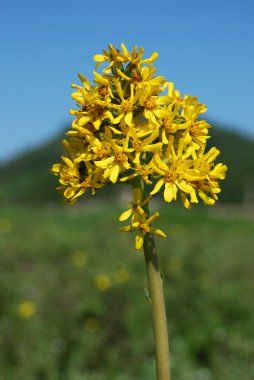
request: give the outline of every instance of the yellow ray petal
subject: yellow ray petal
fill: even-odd
[[[161,178],[156,184],[154,188],[150,193],[151,195],[155,194],[160,190],[164,183],[164,182]]]
[[[160,237],[165,238],[167,237],[165,233],[161,230],[160,229],[151,227],[149,233],[154,234]]]
[[[148,218],[146,222],[148,225],[152,223],[153,221],[159,217],[159,212],[155,212],[153,215]]]
[[[120,170],[119,165],[114,165],[114,166],[109,177],[111,181],[111,182],[116,183],[116,182],[118,178],[119,172]]]
[[[128,219],[132,213],[133,210],[131,209],[129,209],[125,211],[119,216],[119,221],[124,221]]]
[[[118,229],[123,232],[128,232],[133,231],[133,230],[132,226],[125,226]]]
[[[144,233],[142,232],[140,232],[136,235],[135,240],[135,248],[138,250],[142,248],[144,240]]]
[[[94,61],[98,62],[102,62],[100,63],[104,62],[106,57],[104,55],[96,54],[98,55],[94,55],[93,60],[94,58]]]
[[[164,195],[164,200],[167,202],[171,202],[173,199],[174,195],[173,188],[173,184],[171,183],[167,183],[165,184]]]

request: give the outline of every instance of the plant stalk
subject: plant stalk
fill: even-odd
[[[164,296],[163,287],[163,282],[159,266],[157,253],[153,235],[147,233],[144,238],[144,252],[148,282],[149,292],[149,299],[151,307],[153,325],[153,329],[155,349],[155,355],[157,376],[157,380],[171,380],[170,371],[169,348],[167,325],[167,321]],[[144,186],[143,180],[140,177],[135,179],[133,184],[133,188],[139,187],[142,192],[142,200],[144,201],[147,196]],[[149,218],[149,203],[142,207]]]
[[[169,346],[168,341],[167,321],[164,297],[162,279],[158,263],[158,259],[153,235],[146,234],[144,241],[144,250],[149,289],[149,294],[152,314],[155,349],[156,368],[157,374],[157,380],[170,380]]]

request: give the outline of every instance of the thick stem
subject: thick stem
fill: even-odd
[[[159,268],[157,254],[153,236],[147,233],[144,240],[144,252],[145,256],[149,290],[150,301],[153,321],[153,327],[155,347],[155,352],[157,376],[157,380],[170,380],[169,346],[168,341],[167,321],[166,314],[164,297],[161,274]]]
[[[144,246],[143,244],[145,258],[149,290],[149,295],[152,314],[155,349],[156,368],[157,374],[157,380],[170,380],[170,372],[169,349],[166,312],[165,305],[163,287],[163,283],[159,267],[157,254],[153,235],[149,234],[146,234],[144,240]],[[134,189],[138,187],[142,192],[142,200],[144,201],[146,197],[143,180],[139,177],[134,181],[133,186]],[[149,206],[147,203],[143,208],[149,218]]]

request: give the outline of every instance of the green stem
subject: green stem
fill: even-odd
[[[161,274],[159,269],[158,260],[154,239],[153,235],[146,234],[144,241],[144,250],[148,280],[150,301],[153,321],[153,327],[155,347],[155,352],[157,376],[157,380],[170,380],[169,346],[168,341],[167,321],[164,297]]]
[[[170,380],[170,372],[169,349],[168,339],[167,322],[162,278],[159,268],[158,258],[153,235],[149,234],[146,234],[144,240],[144,251],[146,266],[149,290],[149,295],[152,314],[155,351],[155,355],[157,376],[157,380]],[[144,186],[142,179],[138,179],[134,182],[133,187],[139,187],[142,191],[142,199],[144,200],[146,197]],[[147,217],[149,216],[149,204],[142,208],[146,211]]]

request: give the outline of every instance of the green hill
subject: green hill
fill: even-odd
[[[52,163],[59,162],[59,157],[64,152],[60,141],[63,137],[63,133],[40,147],[14,158],[0,168],[1,183],[0,190],[0,203],[13,202],[31,202],[35,203],[46,202],[63,202],[55,189],[57,185],[57,179],[52,176],[49,172]],[[212,138],[208,140],[208,146],[217,146],[221,151],[220,161],[228,165],[228,171],[227,178],[222,185],[222,192],[220,199],[222,202],[241,203],[248,193],[254,193],[254,175],[253,171],[254,163],[254,140],[243,136],[235,132],[214,127],[211,132]],[[104,190],[103,194],[108,193]]]
[[[218,160],[228,165],[226,180],[221,182],[222,192],[220,196],[220,201],[232,203],[241,203],[251,196],[253,202],[254,186],[254,139],[226,129],[221,129],[214,127],[211,132],[212,136],[208,141],[208,147],[215,146],[221,151],[221,153]]]
[[[49,169],[53,162],[56,162],[57,158],[64,152],[60,142],[62,135],[60,135],[47,143],[35,149],[29,151],[21,155],[16,157],[0,168],[0,175],[2,179],[0,189],[0,202],[36,202],[55,201],[59,200],[59,196],[56,191],[57,179],[55,178],[49,173]]]

